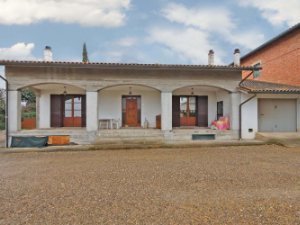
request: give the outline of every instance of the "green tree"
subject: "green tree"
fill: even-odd
[[[84,43],[83,47],[82,58],[82,62],[86,63],[89,62],[87,48],[86,47],[86,43]]]
[[[28,88],[25,88],[21,90],[21,99],[22,101],[26,101],[28,103],[34,103],[36,102],[36,98],[35,94],[32,90]]]

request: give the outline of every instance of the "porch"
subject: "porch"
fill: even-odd
[[[11,129],[10,136],[37,136],[70,135],[70,141],[79,144],[83,144],[123,142],[161,142],[165,143],[178,142],[190,142],[202,140],[231,140],[238,139],[238,125],[237,120],[239,99],[240,95],[221,88],[201,85],[181,87],[169,92],[164,92],[151,87],[140,85],[119,85],[105,88],[92,92],[68,85],[60,84],[40,84],[32,87],[37,91],[37,128],[32,130],[18,130],[19,124],[15,123],[10,124]],[[228,128],[221,130],[210,129],[212,122],[217,120],[221,117],[228,118]],[[11,112],[19,117],[19,112],[15,111],[16,106]],[[14,95],[19,98],[15,90]]]
[[[194,143],[205,140],[213,140],[217,141],[234,140],[238,140],[238,132],[227,130],[222,131],[205,128],[192,127],[194,128],[175,128],[171,131],[165,132],[159,129],[151,128],[146,129],[142,128],[131,128],[109,129],[102,129],[96,132],[86,132],[86,128],[54,128],[44,129],[22,130],[11,133],[10,136],[62,136],[66,135],[70,137],[70,142],[74,144],[123,144],[133,143],[138,144],[147,144],[178,143],[182,142],[189,143]]]

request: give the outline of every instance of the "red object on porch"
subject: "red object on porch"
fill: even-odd
[[[219,120],[216,120],[212,122],[211,126],[214,127],[219,130],[229,130],[230,128],[230,126],[229,117],[220,117]]]
[[[36,127],[36,117],[32,117],[34,118],[22,118],[21,124],[21,128],[24,129],[35,129]]]

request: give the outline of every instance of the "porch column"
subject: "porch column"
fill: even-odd
[[[97,131],[98,129],[98,92],[96,91],[87,91],[86,94],[86,130],[89,131]]]
[[[161,92],[161,130],[166,131],[172,130],[172,92]]]
[[[38,118],[38,121],[37,128],[50,128],[51,126],[51,98],[49,93],[45,93],[41,92],[39,96],[36,100],[38,105],[39,105],[39,108],[36,113]]]
[[[21,129],[21,95],[20,91],[14,90],[10,91],[8,91],[8,129],[9,133],[11,132],[15,132]]]
[[[238,130],[239,128],[239,105],[241,102],[241,96],[239,92],[235,92],[231,93],[231,117],[230,115],[231,129],[234,130]]]
[[[39,126],[40,120],[40,93],[36,91],[35,90],[36,102],[36,128],[40,128],[40,124]]]

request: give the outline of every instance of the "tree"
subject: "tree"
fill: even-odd
[[[23,89],[21,91],[21,99],[22,101],[26,101],[28,103],[34,103],[36,102],[36,98],[35,94],[31,89],[27,88]]]
[[[87,48],[86,47],[86,43],[84,43],[83,47],[82,58],[82,62],[86,63],[89,62]]]

